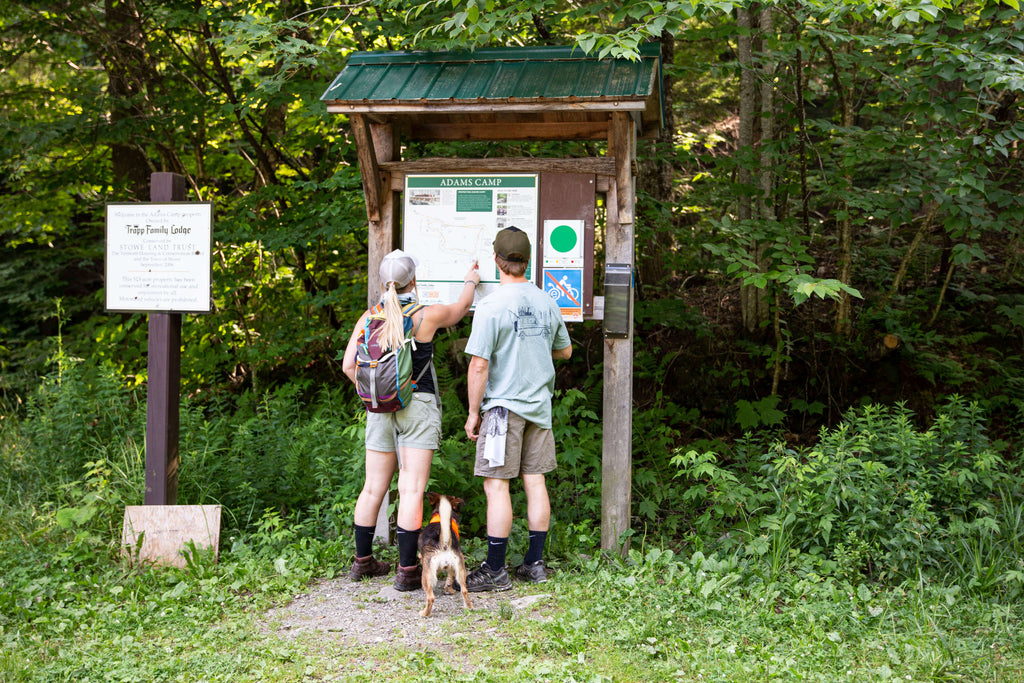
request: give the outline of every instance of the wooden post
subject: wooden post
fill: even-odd
[[[384,256],[395,248],[398,243],[396,225],[396,215],[397,193],[392,188],[390,172],[382,172],[378,163],[395,161],[398,147],[393,127],[389,124],[372,124],[362,115],[352,115],[350,119],[356,144],[368,216],[368,242],[367,303],[370,308],[378,303],[381,293],[379,266]],[[389,496],[385,495],[377,516],[375,537],[390,541],[390,530],[387,513]]]
[[[628,549],[628,540],[620,546],[619,541],[621,534],[630,528],[631,515],[632,421],[632,386],[633,352],[632,322],[626,339],[604,339],[602,490],[602,551],[615,551],[624,555]],[[610,130],[608,152],[615,155],[616,177],[608,192],[605,243],[605,258],[608,263],[634,263],[634,247],[632,158],[635,147],[635,131],[627,113],[614,113]]]
[[[381,187],[379,198],[379,220],[370,220],[368,246],[368,303],[372,306],[380,300],[381,284],[379,277],[379,266],[384,256],[399,246],[397,223],[399,194],[392,189],[390,172],[379,172],[378,177]],[[398,147],[393,128],[390,124],[370,124],[369,129],[375,163],[395,161]],[[384,176],[381,181],[379,173]]]
[[[181,313],[151,313],[149,317],[146,452],[146,466],[144,504],[149,505],[176,505],[179,458],[179,420],[181,341]],[[151,202],[181,201],[185,200],[185,177],[174,173],[152,173],[151,178]]]

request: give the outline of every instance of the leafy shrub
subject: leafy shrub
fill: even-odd
[[[141,400],[137,389],[127,387],[113,369],[106,365],[90,366],[80,361],[61,363],[58,371],[44,378],[36,392],[28,399],[25,419],[10,427],[12,436],[3,440],[18,456],[5,461],[12,470],[8,474],[14,480],[22,482],[24,488],[51,499],[67,484],[80,478],[87,464],[97,459],[97,453],[114,446],[129,450],[138,448],[145,441],[145,417],[144,394]]]
[[[1020,591],[1019,564],[1024,556],[1019,506],[1009,502],[1020,498],[1002,459],[985,436],[985,419],[977,405],[954,395],[943,404],[929,429],[919,430],[906,407],[867,406],[851,412],[837,428],[822,430],[816,447],[801,451],[779,441],[746,460],[742,443],[738,446],[735,470],[721,465],[714,453],[679,452],[671,459],[683,481],[690,483],[684,495],[690,501],[706,501],[696,521],[705,534],[732,524],[739,533],[721,536],[733,543],[744,543],[749,553],[766,558],[767,571],[774,576],[795,563],[843,576],[863,575],[886,580],[968,573],[970,585],[990,589],[998,585],[1013,593]]]

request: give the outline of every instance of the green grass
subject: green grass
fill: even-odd
[[[955,586],[925,584],[894,587],[846,584],[805,574],[766,582],[771,570],[743,557],[679,557],[668,551],[632,552],[628,562],[589,560],[564,566],[541,590],[551,597],[540,603],[541,619],[518,619],[505,610],[460,615],[437,626],[454,634],[443,652],[409,649],[388,641],[377,647],[346,648],[322,632],[288,640],[263,627],[265,610],[306,590],[306,581],[325,575],[321,560],[335,551],[318,542],[308,542],[301,553],[294,542],[264,553],[243,545],[224,552],[220,565],[195,564],[188,570],[127,571],[113,559],[74,560],[60,548],[54,531],[35,530],[50,540],[26,545],[19,534],[6,534],[0,618],[0,680],[5,681],[492,681],[752,681],[775,680],[844,681],[884,680],[915,681],[957,680],[1012,681],[1024,679],[1024,613],[1019,603],[972,597]],[[469,619],[476,620],[474,636],[465,636]]]
[[[951,400],[928,431],[915,428],[906,410],[864,409],[804,453],[751,438],[733,447],[730,457],[678,449],[670,462],[678,488],[666,499],[691,532],[632,538],[638,547],[626,560],[586,559],[598,543],[599,487],[586,485],[594,469],[588,464],[558,487],[553,508],[563,514],[549,535],[548,557],[560,570],[541,588],[540,619],[522,619],[506,606],[436,621],[448,636],[444,648],[405,647],[398,638],[362,648],[342,645],[330,632],[285,638],[268,626],[267,610],[310,590],[310,581],[335,578],[351,556],[350,510],[359,485],[357,435],[323,426],[340,420],[318,410],[304,438],[324,441],[317,458],[256,458],[287,473],[287,482],[317,481],[315,495],[300,506],[262,504],[248,460],[224,461],[246,434],[278,434],[280,446],[304,430],[294,426],[295,402],[285,396],[231,422],[202,422],[188,411],[191,438],[204,443],[181,456],[195,482],[220,481],[236,502],[222,533],[220,563],[196,556],[186,569],[133,570],[118,555],[124,505],[136,502],[142,485],[141,438],[126,436],[127,417],[95,422],[102,435],[74,435],[59,427],[83,412],[96,392],[66,380],[62,401],[0,431],[0,681],[558,681],[1015,681],[1024,680],[1024,512],[1015,455],[980,438],[984,424],[973,405]],[[455,464],[455,450],[440,457],[435,472],[447,490],[480,491]],[[566,471],[596,456],[594,439],[565,431]],[[478,562],[483,540],[467,532],[463,549]],[[204,494],[189,503],[223,502],[184,479],[182,489]],[[516,523],[512,546],[523,548],[525,526]],[[396,560],[394,547],[383,549],[385,559]],[[96,415],[122,415],[106,408]]]

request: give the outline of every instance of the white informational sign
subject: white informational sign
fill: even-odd
[[[177,203],[150,203],[108,204],[106,208],[106,249],[105,270],[106,310],[116,312],[161,312],[208,313],[211,309],[212,204],[208,202],[181,202]]]
[[[584,264],[584,220],[544,220],[544,245],[543,258],[545,267],[559,267],[582,268]]]
[[[428,175],[407,175],[404,196],[403,249],[418,258],[417,287],[420,302],[426,304],[455,302],[463,290],[465,273],[476,259],[480,264],[481,285],[477,290],[477,302],[497,287],[499,279],[493,259],[493,241],[498,231],[512,225],[526,232],[530,239],[532,254],[526,277],[534,281],[537,249],[538,179],[537,174],[432,174]]]

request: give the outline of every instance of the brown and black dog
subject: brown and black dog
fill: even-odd
[[[426,594],[426,604],[420,615],[425,617],[430,615],[435,598],[434,590],[437,580],[437,573],[443,569],[447,570],[445,592],[452,595],[455,591],[452,586],[453,576],[458,580],[464,604],[467,609],[473,609],[466,586],[466,568],[464,556],[460,548],[457,511],[464,501],[460,498],[429,492],[427,498],[433,512],[429,523],[422,529],[419,540],[419,547],[422,565],[422,587]]]

